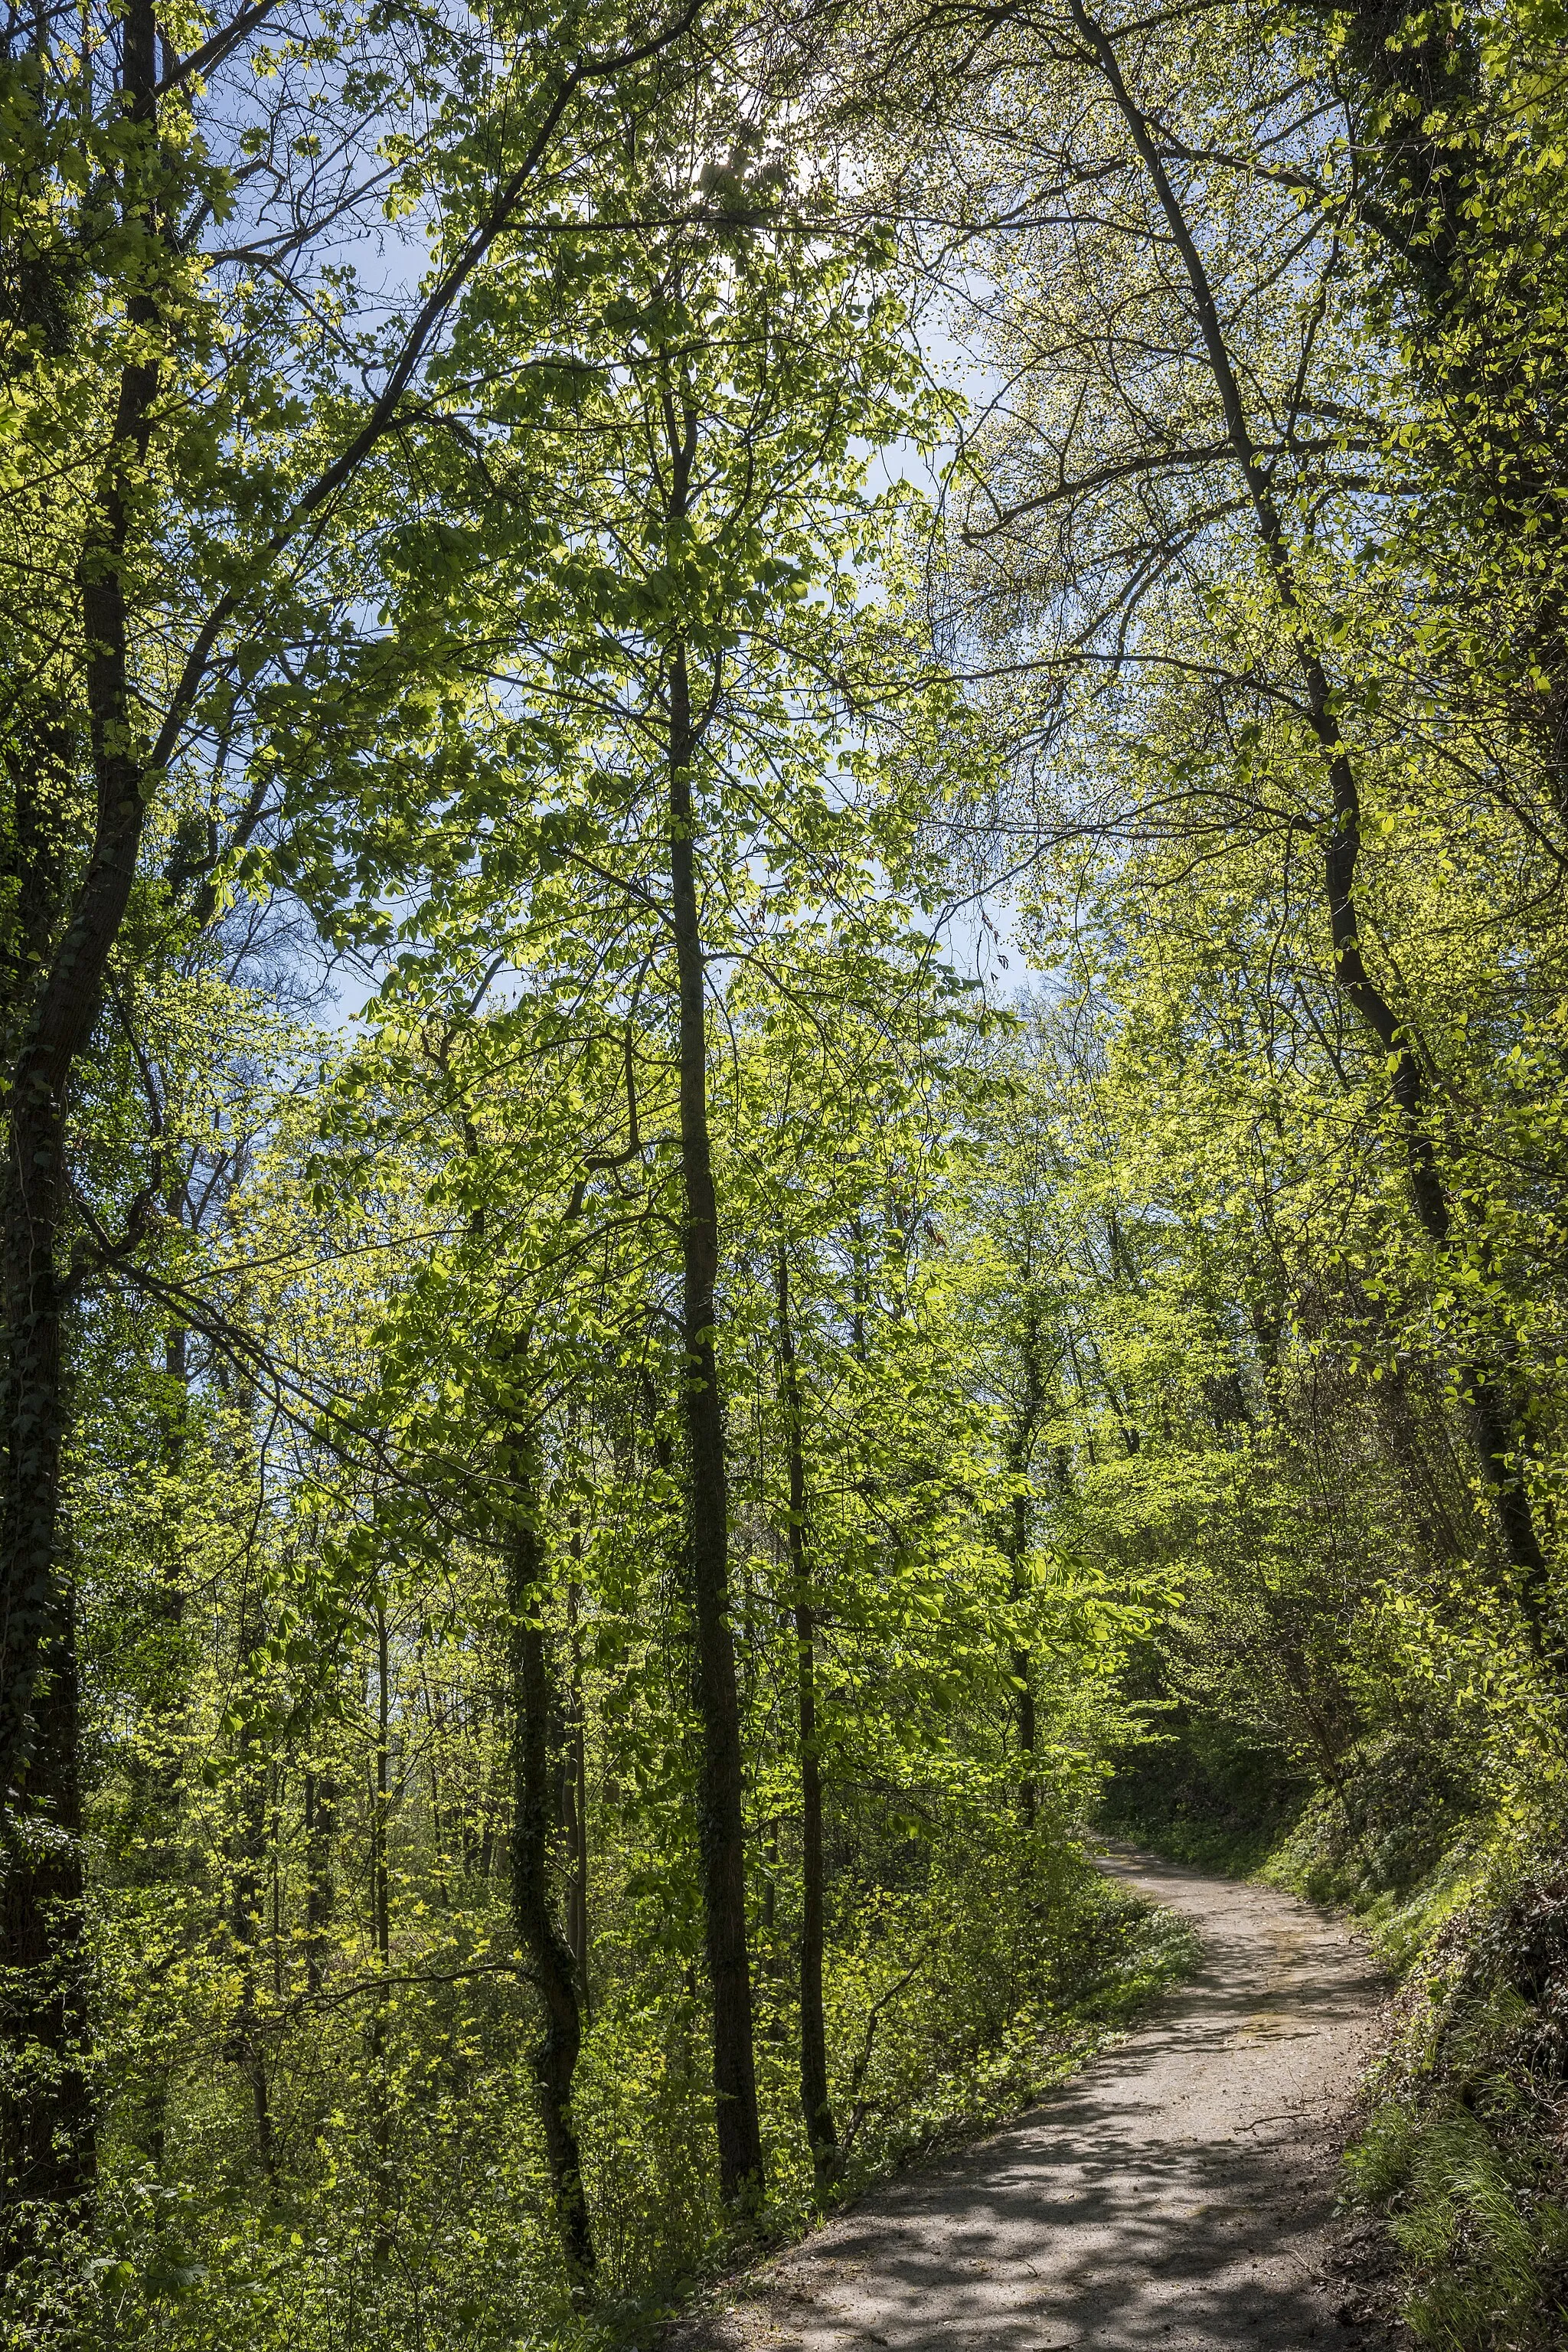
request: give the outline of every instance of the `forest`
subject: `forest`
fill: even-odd
[[[1343,2170],[1407,2340],[1468,2352],[1559,2344],[1568,2294],[1568,9],[1552,0],[11,0],[0,63],[0,2338],[8,2352],[575,2352],[640,2344],[699,2283],[1059,2082],[1191,1964],[1182,1925],[1095,1871],[1109,1832],[1357,1916],[1396,1987]]]

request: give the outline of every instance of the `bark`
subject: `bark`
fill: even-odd
[[[858,1361],[866,1362],[866,1321],[870,1301],[868,1242],[863,1219],[858,1215],[850,1222],[852,1306],[851,1334],[853,1351]]]
[[[314,1995],[321,1990],[333,1899],[332,1863],[337,1815],[337,1785],[331,1777],[308,1770],[304,1778],[303,1799],[306,1856],[305,1959],[308,1990]]]
[[[172,1325],[165,1334],[165,1375],[167,1389],[163,1454],[163,1466],[171,1481],[177,1479],[185,1465],[189,1434],[189,1393],[188,1334],[184,1325]],[[171,1494],[165,1509],[159,1547],[160,1587],[155,1606],[166,1622],[178,1627],[184,1617],[183,1573],[184,1562],[184,1532],[178,1496]]]
[[[250,2093],[259,2161],[268,2181],[276,2176],[277,2157],[257,1983],[263,1924],[263,1872],[265,1861],[265,1766],[252,1695],[247,1689],[243,1697],[237,1773],[239,1810],[233,1846],[231,1933],[241,1970],[241,1992],[229,2031],[227,2053],[244,2074]],[[264,1631],[258,1600],[247,1593],[242,1607],[238,1665],[242,1683],[248,1682]]]
[[[802,1824],[803,1913],[800,1954],[800,2012],[802,2105],[820,2202],[838,2172],[839,2152],[827,2079],[823,1990],[824,1929],[824,1881],[821,1787],[815,1669],[815,1618],[805,1538],[806,1503],[803,1421],[797,1362],[790,1319],[787,1256],[782,1244],[777,1255],[777,1294],[782,1397],[787,1437],[789,1487],[789,1544],[795,1595]]]
[[[568,1868],[567,1937],[585,2014],[591,2014],[589,1970],[587,1808],[585,1715],[584,1701],[580,1585],[573,1580],[566,1591],[569,1668],[563,1784],[563,1825],[566,1842]],[[579,1531],[572,1538],[574,1559],[581,1557],[582,1540]]]
[[[1080,0],[1069,0],[1075,24],[1090,48],[1147,172],[1187,278],[1206,356],[1224,413],[1227,440],[1243,476],[1254,521],[1282,612],[1293,634],[1295,656],[1330,789],[1331,814],[1324,834],[1324,878],[1336,986],[1377,1042],[1392,1069],[1392,1097],[1399,1113],[1412,1204],[1426,1235],[1441,1249],[1451,1244],[1451,1216],[1432,1136],[1427,1083],[1415,1041],[1366,967],[1360,945],[1355,876],[1361,844],[1359,793],[1353,765],[1335,715],[1332,692],[1319,645],[1310,626],[1269,470],[1257,453],[1212,286],[1151,127],[1127,89],[1112,44]],[[1550,1652],[1546,1566],[1519,1463],[1523,1441],[1506,1378],[1486,1363],[1474,1360],[1460,1367],[1470,1431],[1514,1576],[1515,1590],[1536,1656],[1544,1660]]]
[[[0,1262],[6,1327],[4,1512],[0,1518],[0,1791],[15,1789],[26,1769],[30,1703],[41,1645],[58,1605],[57,1546],[62,1430],[60,1301],[55,1257],[63,1201],[66,1096],[72,1066],[91,1034],[108,961],[129,901],[143,822],[142,769],[134,751],[135,715],[128,690],[126,599],[122,576],[130,529],[131,478],[145,457],[159,370],[144,359],[122,370],[108,458],[79,559],[77,585],[86,647],[85,677],[96,800],[93,837],[87,866],[57,949],[41,982],[11,1075]],[[129,119],[155,135],[155,25],[150,0],[131,0],[123,23],[123,83]],[[155,303],[139,292],[127,299],[127,320],[151,340],[159,323]]]
[[[1026,1823],[1032,1828],[1037,1820],[1038,1792],[1036,1762],[1037,1738],[1036,1705],[1032,1679],[1032,1658],[1028,1648],[1020,1646],[1013,1652],[1013,1671],[1017,1685],[1017,1731],[1020,1757],[1026,1759],[1019,1788],[1019,1810]],[[1020,1602],[1026,1594],[1020,1570],[1021,1547],[1016,1551],[1011,1590],[1015,1603]],[[1015,1517],[1021,1519],[1026,1508],[1023,1497],[1015,1500]]]
[[[516,1517],[508,1538],[507,1564],[513,1694],[511,1893],[515,1933],[544,2008],[544,2031],[532,2053],[558,2222],[565,2258],[575,2291],[583,2292],[595,2273],[595,2252],[571,2105],[582,2031],[573,1954],[558,1927],[550,1902],[549,1870],[553,1811],[550,1750],[551,1679],[540,1615],[544,1566],[537,1523],[538,1492],[537,1456],[526,1439],[516,1446],[519,1466]]]
[[[715,1353],[718,1223],[708,1116],[704,961],[696,882],[696,839],[690,769],[700,740],[693,720],[686,648],[677,640],[668,661],[668,765],[671,911],[678,965],[680,1156],[684,1194],[682,1237],[689,1547],[697,1644],[697,1693],[702,1736],[698,1808],[708,1962],[711,1985],[716,2121],[722,2193],[728,2200],[759,2201],[764,2187],[754,2068],[753,2025],[747,1930],[742,1759],[728,1576],[728,1506],[724,1433]],[[684,520],[698,427],[694,413],[677,414],[672,401],[667,414],[672,461],[671,520]]]
[[[377,1704],[372,1816],[372,1908],[376,1958],[384,1970],[390,1962],[390,1886],[388,1844],[391,1783],[390,1759],[390,1648],[389,1625],[384,1601],[378,1598],[375,1610]]]
[[[421,1667],[421,1684],[427,1733],[426,1761],[437,1901],[443,1911],[450,1907],[451,1895],[447,1871],[447,1822],[443,1809],[443,1793],[439,1759],[446,1725],[445,1708],[431,1689]]]
[[[768,1958],[764,1964],[772,1973],[775,1965],[772,1941],[776,1927],[777,1895],[777,1876],[780,1855],[779,1823],[776,1817],[767,1824],[766,1860],[762,1895],[763,1924],[768,1942]]]
[[[83,2208],[94,2186],[96,2165],[89,2026],[81,1904],[83,1882],[78,1765],[79,1699],[73,1611],[67,1601],[46,1641],[34,1700],[34,1738],[27,1788],[7,1819],[0,1905],[0,1999],[5,2079],[0,2089],[0,2267],[7,2272],[28,2256],[36,2222],[45,2232]]]
[[[1010,1566],[1010,1598],[1016,1610],[1026,1597],[1026,1565],[1028,1539],[1029,1497],[1022,1484],[1027,1474],[1042,1402],[1037,1326],[1032,1318],[1026,1324],[1023,1349],[1025,1387],[1008,1458],[1008,1467],[1017,1484],[1011,1499],[1008,1551]],[[1026,1824],[1034,1826],[1037,1810],[1037,1782],[1035,1765],[1037,1745],[1037,1710],[1033,1687],[1032,1659],[1028,1647],[1021,1643],[1013,1650],[1012,1668],[1017,1688],[1016,1720],[1020,1758],[1026,1760],[1019,1788],[1020,1811]]]
[[[76,585],[86,651],[85,685],[96,807],[86,868],[58,936],[53,922],[54,849],[18,793],[18,852],[28,863],[18,898],[24,951],[18,975],[29,998],[12,1061],[0,1196],[0,1301],[5,1319],[4,1381],[0,1387],[0,1799],[5,1817],[5,1962],[9,1972],[5,2038],[26,2071],[26,2095],[7,2100],[3,2119],[5,2191],[12,2221],[18,2198],[68,2213],[89,2199],[96,2176],[95,2128],[89,2077],[89,2022],[80,1913],[82,1889],[77,1748],[79,1717],[72,1600],[62,1587],[58,1533],[63,1425],[61,1303],[56,1262],[64,1192],[65,1122],[69,1073],[91,1034],[110,956],[129,902],[145,811],[128,687],[126,605],[122,577],[130,525],[130,478],[146,457],[157,364],[145,357],[122,370],[107,459],[79,555]],[[129,0],[122,28],[122,83],[128,118],[155,138],[155,23],[150,0]],[[159,322],[153,300],[141,292],[127,299],[126,320],[151,341]],[[7,2226],[5,2260],[21,2251],[17,2231]]]
[[[391,2086],[385,2068],[388,2035],[388,1990],[384,1981],[390,1967],[390,1881],[388,1843],[391,1786],[391,1715],[389,1627],[384,1596],[378,1593],[374,1611],[377,1685],[376,1739],[372,1769],[371,1808],[370,1889],[373,1934],[378,1968],[384,1981],[374,2000],[370,2017],[369,2051],[375,2104],[374,2127],[375,2153],[374,2191],[376,2220],[374,2252],[378,2265],[389,2260],[394,2243],[391,2224],[395,2190],[391,2144]]]

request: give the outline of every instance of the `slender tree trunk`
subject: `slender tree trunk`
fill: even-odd
[[[851,1344],[856,1360],[863,1364],[866,1360],[866,1322],[870,1302],[868,1238],[863,1219],[858,1214],[849,1223],[851,1289],[852,1294]]]
[[[1019,1786],[1019,1809],[1026,1824],[1034,1826],[1037,1810],[1037,1712],[1033,1683],[1033,1662],[1029,1648],[1021,1642],[1012,1652],[1012,1671],[1016,1686],[1016,1715],[1022,1772]],[[1028,1498],[1022,1491],[1014,1494],[1010,1508],[1010,1597],[1015,1609],[1020,1609],[1027,1595],[1025,1571],[1027,1546]]]
[[[549,1869],[553,1814],[550,1744],[552,1695],[541,1613],[545,1568],[537,1519],[540,1499],[537,1450],[531,1437],[521,1436],[513,1443],[515,1515],[507,1540],[506,1559],[513,1695],[511,1890],[515,1933],[544,2006],[544,2031],[532,2054],[561,2239],[574,2292],[583,2294],[595,2272],[595,2252],[572,2110],[572,2095],[582,2031],[573,1954],[556,1925],[549,1896]]]
[[[376,1734],[373,1765],[371,1885],[373,1927],[377,1963],[384,1971],[390,1965],[390,1889],[388,1840],[391,1784],[390,1759],[390,1633],[384,1601],[378,1596],[374,1612],[377,1678]]]
[[[821,2202],[837,2175],[839,2153],[827,2078],[823,1986],[824,1942],[824,1883],[821,1784],[815,1670],[815,1622],[805,1538],[806,1504],[803,1420],[797,1362],[790,1318],[787,1253],[781,1243],[776,1262],[781,1387],[787,1438],[789,1489],[789,1543],[795,1596],[802,1822],[803,1914],[800,1955],[801,2102],[813,2158],[816,2193]]]
[[[1026,1596],[1026,1569],[1029,1527],[1029,1497],[1023,1482],[1026,1479],[1042,1402],[1038,1327],[1032,1309],[1023,1332],[1024,1393],[1008,1455],[1008,1466],[1016,1483],[1009,1508],[1010,1597],[1015,1609],[1020,1609]],[[1020,1811],[1026,1822],[1033,1827],[1038,1811],[1036,1765],[1037,1738],[1032,1657],[1027,1645],[1020,1643],[1011,1655],[1016,1691],[1016,1721],[1019,1749],[1024,1767],[1019,1788]]]
[[[0,1892],[0,1968],[4,1969],[3,2031],[8,2086],[0,2101],[0,2268],[8,2271],[29,2253],[37,2231],[46,2235],[83,2207],[94,2185],[96,2158],[82,1910],[83,1881],[78,1765],[79,1701],[73,1613],[67,1599],[43,1649],[33,1706],[34,1734],[26,1790],[7,1817]]]
[[[768,1942],[768,1958],[765,1964],[770,1973],[775,1970],[773,1940],[776,1926],[777,1875],[780,1855],[779,1823],[776,1817],[767,1824],[766,1864],[763,1877],[762,1902],[763,1925]]]
[[[269,1887],[269,1931],[273,1997],[281,2005],[284,1990],[283,1889],[281,1862],[281,1816],[287,1779],[280,1765],[274,1761],[268,1768],[268,1830]]]
[[[270,2182],[276,2175],[276,2149],[258,1997],[258,1974],[264,1922],[263,1873],[266,1854],[265,1764],[260,1749],[253,1693],[247,1689],[243,1694],[237,1777],[239,1814],[235,1832],[231,1931],[241,1974],[241,1991],[229,2035],[229,2053],[244,2074],[250,2090],[258,2156],[264,2175]],[[238,1664],[242,1683],[248,1683],[264,1633],[259,1599],[247,1592],[242,1601]]]
[[[189,1436],[189,1396],[188,1333],[182,1324],[171,1325],[165,1334],[166,1417],[163,1447],[163,1468],[171,1481],[178,1478],[185,1465]],[[172,1626],[180,1624],[184,1612],[183,1572],[185,1554],[183,1499],[176,1494],[171,1496],[159,1537],[159,1612]]]
[[[390,1910],[389,1828],[391,1789],[391,1700],[390,1632],[384,1594],[377,1592],[374,1615],[377,1687],[375,1743],[372,1767],[370,1867],[370,1889],[373,1938],[381,1982],[372,2006],[369,2033],[370,2075],[375,2105],[373,2122],[375,2159],[374,2200],[375,2216],[374,2257],[379,2263],[389,2260],[393,2247],[392,2216],[395,2186],[392,2158],[391,2087],[386,2063],[389,2032]]]
[[[1344,1000],[1365,1024],[1392,1066],[1392,1095],[1400,1115],[1411,1200],[1423,1230],[1440,1249],[1450,1246],[1451,1217],[1432,1136],[1426,1073],[1408,1031],[1367,969],[1361,950],[1354,880],[1361,843],[1359,790],[1318,640],[1310,629],[1270,472],[1257,454],[1215,294],[1154,132],[1127,88],[1111,40],[1080,0],[1068,0],[1075,24],[1093,53],[1151,181],[1189,283],[1204,347],[1281,610],[1291,630],[1310,720],[1329,782],[1331,812],[1324,835],[1324,874],[1336,984]],[[1522,1437],[1506,1372],[1474,1359],[1460,1368],[1468,1417],[1485,1482],[1490,1490],[1531,1645],[1543,1660],[1552,1649],[1547,1570],[1521,1467]]]
[[[333,1896],[332,1867],[337,1811],[335,1781],[329,1776],[308,1770],[304,1777],[303,1800],[306,1854],[306,1923],[305,1958],[308,1990],[314,1995],[321,1990]]]
[[[708,1958],[713,2001],[714,2088],[721,2188],[726,2200],[761,2200],[763,2168],[755,2084],[752,2010],[747,1933],[742,1760],[733,1637],[729,1608],[726,1446],[714,1349],[719,1231],[708,1117],[704,961],[698,900],[691,765],[697,748],[685,646],[677,642],[669,664],[669,845],[673,928],[679,972],[679,1047],[681,1162],[685,1196],[682,1232],[686,1369],[683,1382],[688,1453],[689,1559],[696,1624],[698,1697],[703,1737],[698,1806]],[[672,505],[682,513],[698,428],[691,416],[671,438],[677,469]]]
[[[592,2015],[589,1969],[587,1809],[585,1714],[584,1696],[580,1583],[574,1578],[566,1591],[569,1685],[567,1694],[563,1823],[567,1845],[568,1876],[567,1934],[585,2015]],[[582,1535],[574,1530],[572,1538],[574,1561],[581,1559]]]
[[[445,1709],[431,1688],[423,1664],[421,1667],[421,1686],[427,1728],[426,1755],[431,1828],[437,1902],[443,1910],[449,1908],[451,1896],[439,1757],[446,1724]]]

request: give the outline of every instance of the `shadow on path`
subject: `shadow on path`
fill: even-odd
[[[805,2352],[881,2345],[907,2352],[1185,2352],[1237,2346],[1275,2352],[1356,2337],[1336,2322],[1321,2273],[1334,2185],[1331,2122],[1353,2084],[1381,1991],[1365,1955],[1342,1927],[1276,1890],[1223,1881],[1116,1849],[1104,1861],[1108,1874],[1194,1918],[1204,1941],[1200,1968],[1144,2028],[994,2136],[875,2192],[752,2279],[729,2313],[680,2343]]]

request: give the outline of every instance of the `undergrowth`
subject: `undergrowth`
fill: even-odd
[[[1386,1739],[1355,1754],[1341,1791],[1318,1796],[1270,1856],[1263,1876],[1360,1916],[1375,1955],[1397,1984],[1385,2045],[1363,2086],[1359,2135],[1345,2155],[1348,2201],[1379,2217],[1386,2238],[1386,2273],[1373,2292],[1417,2344],[1438,2352],[1552,2352],[1568,2340],[1568,1829],[1554,1774],[1542,1774],[1530,1798],[1468,1811],[1458,1775]]]
[[[562,2274],[526,2042],[512,2030],[467,2049],[460,2096],[408,2067],[395,2105],[332,2111],[303,2163],[258,2210],[236,2166],[212,2195],[186,2142],[168,2133],[160,2179],[128,2143],[108,2145],[94,2244],[41,2246],[29,2269],[14,2268],[0,2299],[0,2347],[18,2352],[69,2343],[73,2352],[232,2352],[237,2328],[253,2352],[602,2352],[640,2347],[704,2284],[809,2230],[817,2210],[800,2110],[795,1939],[785,1918],[756,1923],[757,2075],[767,2155],[768,2204],[740,2224],[718,2197],[700,1976],[633,1943],[595,2008],[574,2088],[599,2264],[591,2308],[573,2309]],[[848,2198],[900,2165],[984,2130],[1069,2074],[1185,1969],[1193,1942],[1184,1924],[1101,1879],[1067,1823],[1044,1817],[1035,1828],[978,1810],[895,1855],[847,1849],[830,1895],[825,1989],[831,2095],[844,2162],[837,2194]],[[374,2159],[390,2151],[400,2202],[375,2202]],[[602,1873],[601,1951],[618,1919]],[[389,2005],[388,2047],[400,2020]]]
[[[1148,1847],[1175,1861],[1234,1876],[1248,1876],[1261,1869],[1300,1806],[1304,1784],[1277,1756],[1249,1741],[1232,1726],[1174,1703],[1162,1704],[1155,1732],[1124,1752],[1102,1792],[1097,1817],[1101,1831]]]

